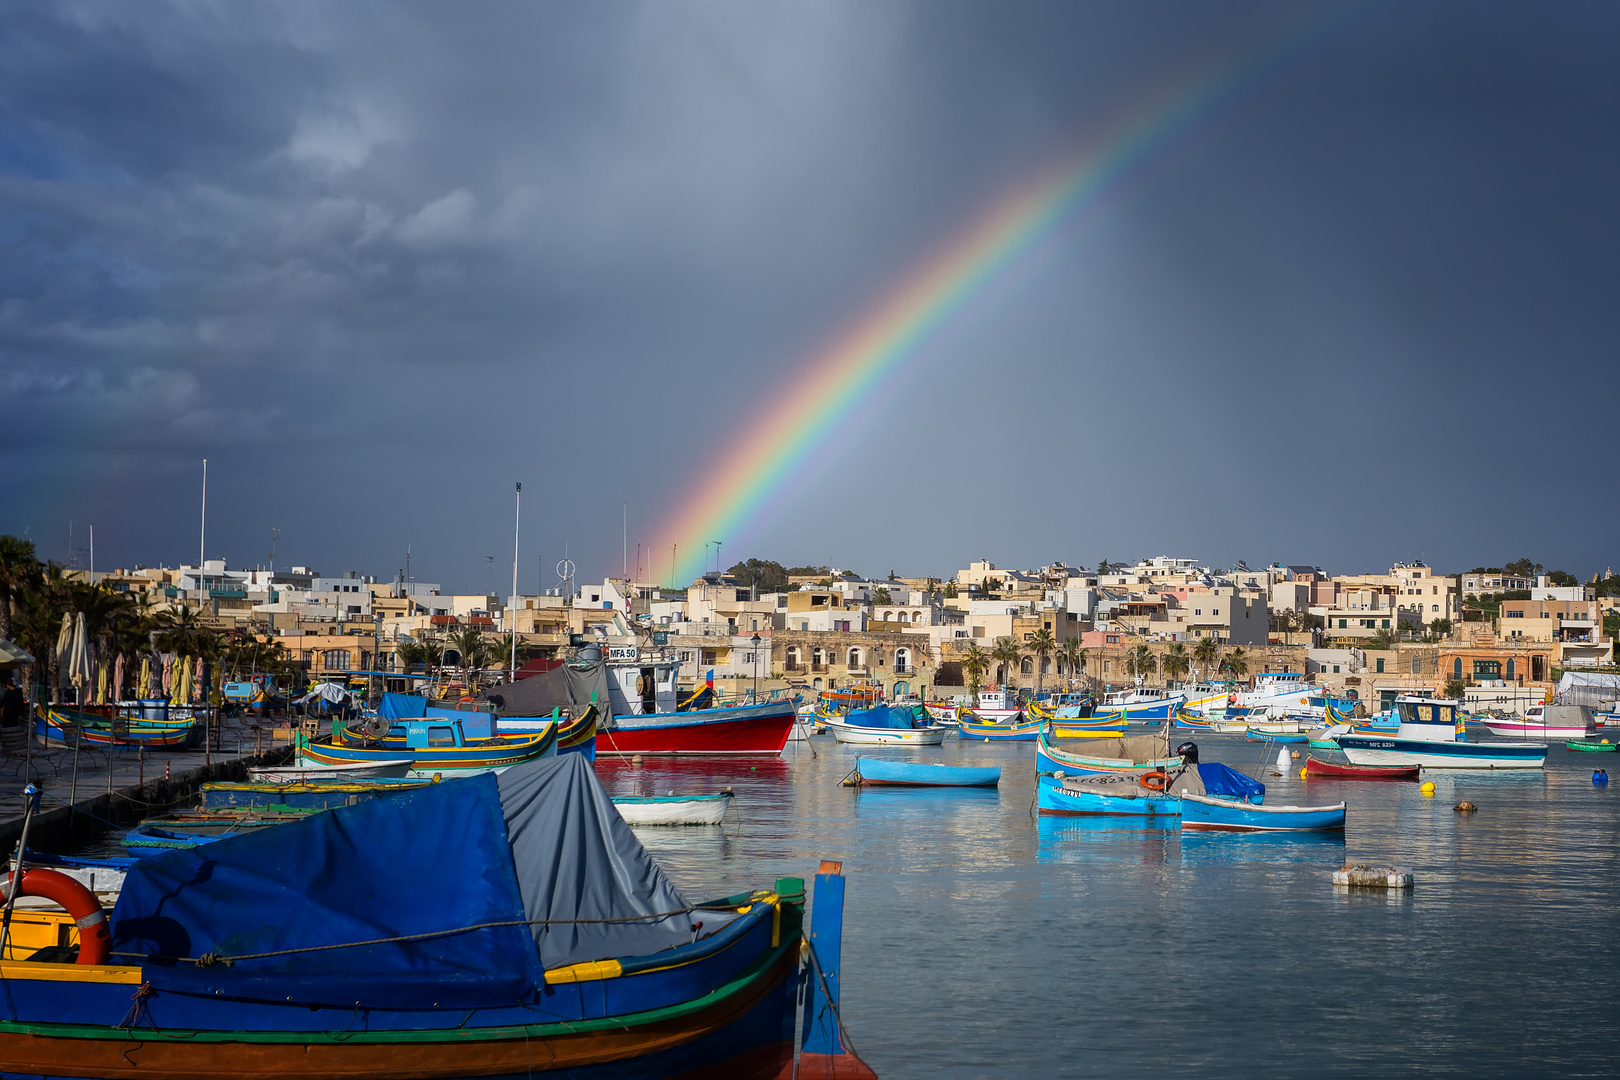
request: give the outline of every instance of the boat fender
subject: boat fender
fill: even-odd
[[[76,963],[82,965],[101,965],[106,963],[110,948],[110,940],[106,912],[93,894],[75,879],[54,870],[36,868],[23,870],[17,895],[39,897],[50,900],[65,909],[74,919],[79,930],[80,948]],[[7,875],[5,891],[9,893],[14,875]]]
[[[1608,780],[1606,770],[1596,770],[1592,778],[1594,785],[1602,786],[1607,784]]]
[[[1163,770],[1156,770],[1142,774],[1139,778],[1140,786],[1150,791],[1160,792],[1164,791],[1167,785],[1167,776]]]

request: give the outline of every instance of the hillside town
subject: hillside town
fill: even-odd
[[[1457,697],[1469,707],[1517,713],[1547,697],[1564,671],[1613,668],[1620,580],[1605,572],[1584,583],[1524,560],[1505,566],[1444,574],[1416,560],[1373,573],[1333,574],[1311,565],[1211,568],[1191,558],[1161,556],[1131,563],[1011,569],[981,557],[944,579],[890,573],[878,579],[835,567],[794,567],[753,559],[701,575],[684,588],[620,577],[517,595],[457,594],[397,572],[390,580],[353,571],[331,574],[309,567],[237,570],[221,559],[169,567],[108,570],[52,569],[67,588],[92,588],[151,616],[165,613],[228,644],[226,666],[280,673],[285,683],[364,676],[396,690],[423,672],[483,686],[590,650],[618,664],[657,665],[686,689],[710,683],[728,700],[871,684],[887,698],[944,698],[988,685],[1023,690],[1246,680],[1265,672],[1300,671],[1332,694],[1361,700],[1373,711],[1410,692]],[[55,625],[48,617],[29,635],[25,621],[7,635],[48,662]]]

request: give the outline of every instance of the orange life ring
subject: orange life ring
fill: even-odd
[[[1167,776],[1163,770],[1156,770],[1142,774],[1139,778],[1139,784],[1144,788],[1150,791],[1160,792],[1164,791],[1167,785]]]
[[[66,910],[74,919],[79,930],[80,949],[76,963],[83,965],[101,965],[106,963],[110,950],[110,938],[106,913],[94,895],[75,879],[54,870],[36,868],[23,870],[18,895],[41,897],[52,901]],[[12,877],[8,874],[7,885],[11,884]]]

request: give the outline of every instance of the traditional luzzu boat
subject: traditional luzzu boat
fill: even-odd
[[[1458,718],[1456,701],[1413,696],[1398,696],[1392,709],[1395,728],[1357,726],[1351,733],[1338,736],[1338,747],[1352,763],[1367,765],[1417,765],[1432,769],[1519,769],[1544,767],[1547,743],[1508,742],[1478,743],[1468,741],[1463,723]]]
[[[1185,796],[1213,794],[1256,805],[1264,801],[1264,785],[1220,763],[1188,763],[1137,775],[1127,774],[1090,774],[1071,776],[1061,770],[1051,773],[1041,771],[1037,777],[1037,808],[1043,814],[1139,817],[1180,816]]]
[[[1246,741],[1281,744],[1296,744],[1308,742],[1310,738],[1308,734],[1297,730],[1297,726],[1291,731],[1287,725],[1266,724],[1268,725],[1248,725],[1245,730]]]
[[[940,763],[909,762],[857,757],[856,766],[847,782],[851,786],[938,787],[994,787],[999,785],[1001,769],[997,767],[949,766]]]
[[[1324,761],[1314,756],[1308,756],[1305,763],[1304,772],[1306,778],[1319,778],[1394,781],[1415,781],[1420,778],[1421,768],[1415,765],[1378,766]]]
[[[551,725],[545,732],[515,737],[467,738],[459,719],[431,717],[420,720],[403,720],[388,726],[387,733],[373,739],[339,725],[334,727],[330,744],[299,740],[297,746],[298,759],[329,767],[407,758],[413,762],[406,775],[417,779],[500,771],[533,759],[556,756],[557,725]]]
[[[86,745],[132,748],[186,748],[200,745],[205,733],[203,722],[190,718],[163,720],[119,715],[111,717],[59,707],[46,710],[35,718],[36,735],[45,742],[71,745],[80,740]]]
[[[979,691],[973,698],[959,697],[948,703],[933,703],[926,706],[934,719],[954,724],[964,707],[974,714],[981,723],[1015,723],[1024,713],[1016,697],[1004,689],[994,688]]]
[[[1021,718],[1017,713],[1010,719],[1003,721],[991,720],[965,707],[959,707],[955,713],[954,724],[961,738],[988,741],[1034,741],[1048,722],[1035,717]]]
[[[599,707],[593,702],[577,717],[568,717],[557,708],[547,716],[521,717],[501,716],[493,722],[494,729],[504,735],[526,735],[542,732],[546,724],[554,723],[558,724],[557,753],[581,753],[589,760],[595,760],[599,715]]]
[[[1342,802],[1334,805],[1313,807],[1257,805],[1233,799],[1190,793],[1181,795],[1181,829],[1240,832],[1313,831],[1344,831],[1346,817],[1346,804]]]
[[[322,766],[300,759],[287,767],[249,769],[249,781],[270,783],[353,782],[363,783],[371,780],[404,778],[413,764],[411,759],[399,758],[370,763],[330,767]]]
[[[287,813],[320,811],[411,790],[433,781],[425,779],[373,779],[359,782],[315,780],[300,782],[273,782],[261,781],[204,783],[201,788],[202,806],[205,810],[247,809]]]
[[[30,911],[0,956],[7,992],[0,1006],[0,1061],[8,1074],[77,1078],[184,1077],[193,1080],[353,1077],[369,1080],[439,1080],[452,1077],[775,1078],[794,1074],[794,1004],[802,984],[806,995],[800,1075],[872,1076],[840,1039],[837,999],[844,880],[833,863],[817,875],[810,933],[802,937],[803,879],[779,878],[774,887],[697,904],[681,896],[643,849],[578,754],[529,762],[505,774],[464,777],[402,795],[311,816],[290,826],[137,863],[129,869],[109,921],[94,896],[69,877],[29,867],[19,877],[17,891],[58,902],[62,913]]]
[[[947,725],[935,723],[929,713],[920,706],[878,706],[871,709],[851,710],[842,717],[825,719],[825,725],[839,742],[860,745],[940,745],[951,728]]]
[[[1167,753],[1165,737],[1151,734],[1118,737],[1112,740],[1087,740],[1083,742],[1070,742],[1042,733],[1037,740],[1037,771],[1044,773],[1062,770],[1066,775],[1122,775],[1135,777],[1147,772],[1178,767],[1185,763],[1182,753]]]
[[[1566,741],[1564,745],[1569,751],[1603,753],[1614,752],[1620,748],[1620,744],[1615,744],[1606,739],[1599,742],[1583,741]]]
[[[1127,721],[1117,716],[1094,717],[1089,715],[1089,708],[1085,716],[1064,717],[1062,708],[1049,708],[1040,703],[1032,701],[1027,709],[1030,719],[1044,722],[1047,730],[1056,738],[1112,738],[1124,733],[1127,728]]]
[[[601,709],[594,697],[573,717],[554,705],[547,714],[530,716],[501,715],[484,709],[454,708],[434,703],[418,694],[385,693],[378,712],[394,724],[406,720],[453,720],[459,722],[467,738],[506,737],[522,737],[545,733],[549,726],[557,727],[557,753],[579,752],[594,761],[595,740]],[[382,739],[403,737],[402,732],[392,730]]]

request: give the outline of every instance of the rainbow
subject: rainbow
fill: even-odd
[[[799,366],[799,372],[717,457],[657,532],[652,551],[670,559],[673,586],[688,578],[700,564],[699,552],[709,540],[741,541],[794,491],[794,482],[814,455],[876,393],[895,380],[926,351],[925,346],[1001,288],[1008,287],[1043,254],[1106,204],[1125,184],[1253,83],[1320,24],[1312,23],[1169,82],[1123,111],[1101,136],[1065,154],[1000,197],[929,254],[862,315]]]

